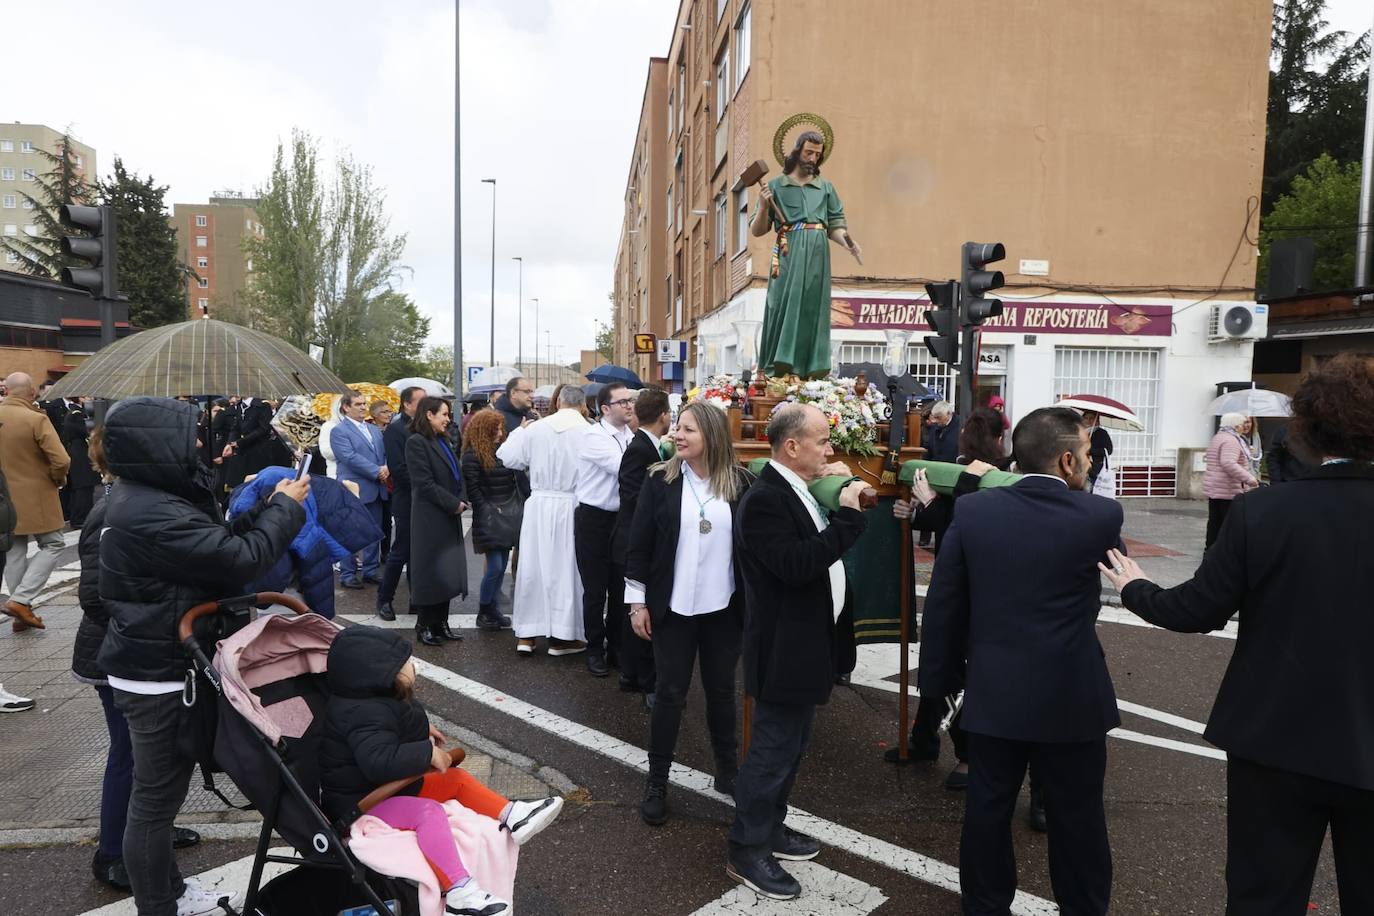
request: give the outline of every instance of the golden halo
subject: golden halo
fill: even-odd
[[[784,120],[775,132],[773,146],[775,157],[780,167],[785,165],[784,142],[789,131],[801,124],[811,125],[820,131],[824,140],[824,148],[820,161],[821,165],[832,155],[834,143],[833,127],[822,117],[813,113],[798,113]]]

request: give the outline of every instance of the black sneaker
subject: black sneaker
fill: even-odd
[[[821,844],[813,839],[784,826],[780,841],[775,842],[772,850],[773,856],[777,859],[791,861],[807,861],[815,858],[821,850]]]
[[[377,608],[377,616],[384,621],[395,621],[396,617],[391,602],[380,602]]]
[[[905,762],[932,762],[939,760],[939,747],[938,743],[932,746],[920,746],[908,743],[908,755]],[[899,754],[899,748],[893,747],[887,749],[884,753],[885,761],[891,763],[902,763]]]
[[[800,895],[801,887],[798,881],[784,869],[772,855],[746,860],[736,860],[733,856],[727,860],[726,873],[732,879],[746,886],[763,896],[777,900],[787,900],[794,899]]]
[[[967,789],[969,784],[969,776],[968,772],[962,772],[956,768],[950,771],[945,782],[945,787],[950,790],[957,791],[962,791]]]
[[[501,616],[497,614],[492,605],[479,605],[479,610],[475,621],[477,628],[485,630],[498,630],[503,628]]]
[[[173,826],[173,847],[176,849],[188,848],[196,845],[201,841],[201,837],[199,833],[188,828]]]
[[[606,677],[610,671],[605,658],[602,654],[593,652],[588,654],[587,659],[587,669],[594,677]]]
[[[118,890],[127,892],[133,890],[122,858],[107,859],[97,854],[92,861],[92,873],[96,879]]]
[[[659,826],[666,822],[668,815],[666,800],[666,783],[650,780],[646,786],[644,798],[641,804],[641,816],[645,823],[654,826]]]

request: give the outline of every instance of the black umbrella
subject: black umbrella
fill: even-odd
[[[870,362],[840,364],[836,374],[841,377],[855,377],[861,372],[865,375],[870,385],[878,387],[886,396],[888,392],[888,377],[879,364]],[[921,383],[909,374],[905,374],[896,380],[899,394],[905,394],[908,400],[923,400],[931,397],[930,391]]]

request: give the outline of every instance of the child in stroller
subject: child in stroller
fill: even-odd
[[[442,803],[450,800],[497,821],[519,846],[553,822],[562,809],[563,798],[551,797],[534,802],[510,801],[489,790],[468,772],[451,766],[443,735],[430,724],[422,704],[413,697],[415,670],[409,644],[390,630],[355,625],[338,634],[329,650],[327,679],[330,694],[319,758],[323,806],[329,817],[345,824],[359,817],[359,802],[381,784],[414,776],[432,766],[435,771],[415,781],[365,812],[398,830],[412,830],[445,895],[446,912],[468,916],[494,916],[507,910],[509,904],[481,889],[462,864]]]

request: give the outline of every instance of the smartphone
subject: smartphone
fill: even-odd
[[[309,450],[303,450],[300,458],[297,464],[295,479],[299,480],[306,475],[311,459],[311,454]]]

